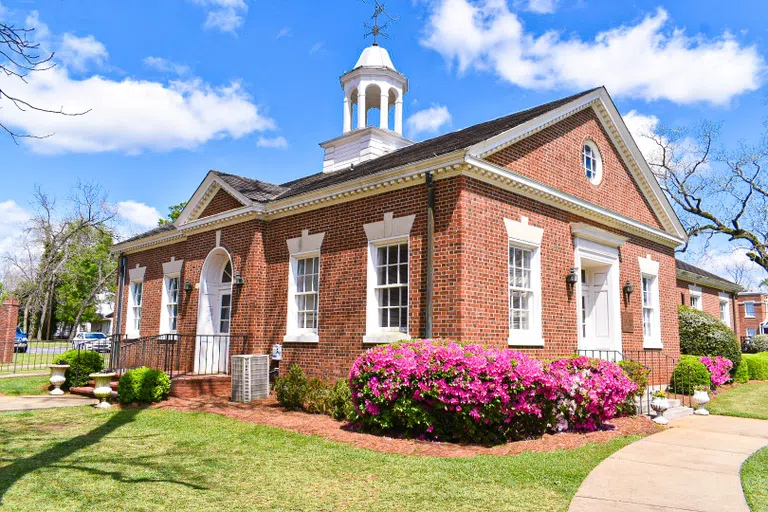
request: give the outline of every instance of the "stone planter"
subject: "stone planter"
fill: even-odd
[[[710,402],[710,397],[708,391],[700,390],[695,390],[693,396],[694,400],[698,406],[698,407],[694,413],[698,415],[710,415],[709,411],[705,409],[705,405]]]
[[[656,413],[656,417],[652,420],[658,424],[666,425],[670,421],[663,416],[664,412],[669,408],[669,403],[668,399],[664,398],[654,397],[651,402],[651,407]]]
[[[116,373],[112,372],[108,373],[93,373],[88,376],[95,381],[93,395],[101,401],[95,405],[96,408],[107,409],[111,407],[111,405],[108,400],[111,395],[112,390],[110,384],[112,378],[116,376]]]
[[[64,384],[66,380],[65,375],[66,370],[70,368],[70,365],[66,364],[50,364],[48,366],[51,372],[51,377],[50,375],[49,381],[54,388],[54,389],[50,391],[50,395],[63,395],[64,391],[59,388]]]

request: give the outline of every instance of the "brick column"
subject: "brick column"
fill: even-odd
[[[0,363],[10,363],[13,359],[13,351],[20,304],[19,300],[15,298],[7,298],[0,307]]]

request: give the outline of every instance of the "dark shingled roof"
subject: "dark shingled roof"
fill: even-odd
[[[217,176],[235,189],[254,202],[261,203],[294,196],[328,187],[374,174],[467,148],[513,128],[577,99],[596,90],[595,88],[583,92],[512,114],[478,124],[408,146],[350,168],[329,173],[318,173],[278,185],[245,177],[214,171]],[[131,242],[176,229],[175,225],[165,225],[128,239],[120,243]]]
[[[723,282],[733,286],[739,286],[734,283],[717,275],[707,271],[683,261],[676,259],[676,268],[680,270],[695,274],[711,279]]]

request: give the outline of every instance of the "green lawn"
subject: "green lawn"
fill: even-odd
[[[37,395],[47,393],[50,384],[47,376],[35,376],[31,377],[22,377],[0,378],[0,395]]]
[[[744,493],[752,512],[768,512],[768,485],[766,485],[766,475],[768,475],[768,448],[763,448],[752,455],[743,465],[741,469],[741,476]]]
[[[408,511],[487,510],[544,511],[565,510],[583,479],[603,459],[637,438],[619,438],[600,445],[591,444],[574,450],[548,453],[527,453],[512,457],[483,456],[464,459],[441,459],[383,454],[273,428],[247,423],[212,414],[138,409],[102,412],[88,407],[0,414],[0,501],[10,510],[36,511],[41,510],[169,510],[178,511],[261,510]]]
[[[753,381],[746,384],[741,384],[730,389],[719,393],[707,408],[711,413],[723,415],[762,419],[768,421],[768,382],[759,382]]]

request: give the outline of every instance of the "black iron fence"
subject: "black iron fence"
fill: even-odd
[[[5,374],[40,373],[48,371],[48,365],[53,364],[61,355],[70,350],[91,350],[101,353],[106,368],[110,367],[111,347],[110,339],[102,340],[76,340],[72,341],[66,340],[40,341],[14,341],[12,350],[8,344],[8,349],[0,352],[0,375]]]
[[[184,375],[208,375],[229,374],[231,356],[247,353],[248,336],[232,335],[202,335],[180,334],[165,334],[130,339],[126,339],[124,335],[115,335],[113,340],[111,354],[112,369],[118,373],[123,373],[127,370],[144,366],[165,371],[172,378]]]
[[[651,414],[650,402],[655,391],[662,390],[666,392],[667,398],[680,401],[680,405],[692,407],[694,403],[692,396],[696,384],[691,373],[691,369],[687,366],[678,368],[679,359],[657,350],[627,350],[623,351],[609,350],[578,350],[577,354],[593,358],[607,360],[612,362],[631,361],[641,365],[647,373],[648,385],[645,390],[642,390],[636,402],[638,414]]]

